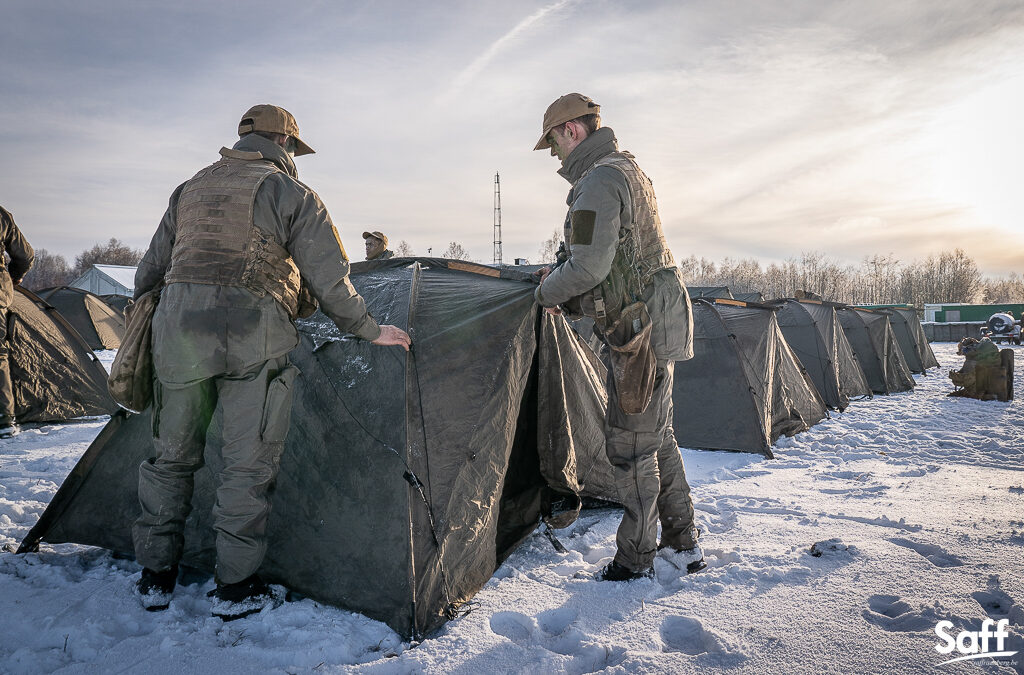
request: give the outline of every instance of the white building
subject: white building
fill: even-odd
[[[108,295],[112,294],[123,295],[131,297],[134,293],[134,280],[137,268],[136,266],[129,266],[98,264],[94,264],[91,269],[87,270],[84,274],[68,285],[85,290],[97,295]]]

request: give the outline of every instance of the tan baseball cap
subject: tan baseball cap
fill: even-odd
[[[578,93],[569,93],[555,100],[547,109],[544,114],[541,137],[533,150],[540,150],[551,147],[546,138],[549,133],[554,128],[564,123],[585,115],[600,113],[600,106],[590,98]]]
[[[299,129],[294,117],[286,110],[277,106],[266,104],[261,104],[252,107],[243,115],[238,128],[239,136],[258,131],[284,134],[295,139],[296,143],[295,156],[302,156],[316,152],[300,138]]]
[[[364,240],[370,237],[375,237],[379,239],[384,243],[385,247],[388,245],[388,239],[382,232],[378,231],[372,232],[363,232],[362,236]]]

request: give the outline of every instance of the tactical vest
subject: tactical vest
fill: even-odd
[[[580,180],[596,168],[603,166],[609,166],[619,171],[625,179],[630,192],[633,227],[639,252],[639,263],[641,275],[641,286],[646,286],[658,270],[675,267],[675,262],[664,235],[658,211],[652,182],[640,168],[630,152],[618,151],[609,154],[599,160],[581,176]]]
[[[165,283],[183,282],[246,288],[260,297],[269,294],[281,303],[293,319],[297,316],[301,276],[288,251],[270,235],[255,225],[253,219],[256,194],[265,179],[280,170],[257,152],[245,152],[222,148],[221,160],[200,171],[184,186],[178,201],[175,244],[172,251],[170,267],[164,279]]]
[[[574,184],[574,188],[592,171],[601,166],[611,166],[624,176],[629,191],[632,220],[631,226],[620,228],[618,243],[609,274],[599,285],[565,304],[570,313],[593,317],[600,333],[617,322],[624,308],[640,300],[644,289],[658,270],[675,267],[674,259],[664,237],[651,182],[639,167],[630,153],[617,151],[605,156],[584,172]],[[566,220],[567,228],[571,220],[571,211]]]

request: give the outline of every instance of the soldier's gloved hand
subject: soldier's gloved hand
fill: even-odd
[[[533,273],[539,278],[539,283],[543,283],[544,281],[551,272],[551,266],[545,266]]]
[[[402,346],[407,352],[411,344],[411,338],[405,331],[393,325],[380,325],[381,331],[380,335],[377,339],[372,341],[372,344],[384,346]]]

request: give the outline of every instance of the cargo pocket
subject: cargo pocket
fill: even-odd
[[[261,427],[261,440],[266,443],[283,443],[285,439],[290,423],[290,415],[295,379],[300,373],[299,369],[293,365],[289,364],[270,382],[268,389],[263,412]]]
[[[605,342],[608,347],[616,396],[620,410],[627,415],[641,415],[651,402],[656,376],[656,358],[650,343],[652,327],[650,315],[644,302],[636,302],[623,309],[620,318],[605,332]]]

